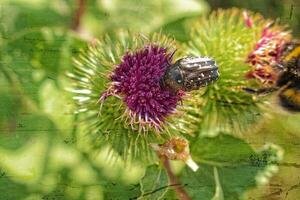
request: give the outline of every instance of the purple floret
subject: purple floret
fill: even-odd
[[[111,78],[116,94],[122,96],[124,101],[128,107],[130,112],[130,117],[137,118],[139,122],[160,126],[160,125],[168,115],[174,112],[177,104],[181,99],[181,95],[175,92],[170,91],[166,88],[161,87],[160,81],[163,76],[165,71],[172,59],[172,54],[169,54],[165,48],[154,46],[146,46],[142,49],[134,53],[128,52],[124,55],[120,64],[116,68]],[[136,121],[136,119],[132,119],[132,121]]]

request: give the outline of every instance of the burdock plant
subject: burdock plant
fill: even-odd
[[[198,199],[239,199],[243,193],[245,188],[252,187],[257,183],[266,183],[277,169],[276,164],[281,158],[281,151],[273,145],[268,145],[258,152],[254,151],[248,144],[241,139],[230,136],[229,134],[238,135],[242,138],[242,133],[261,117],[264,105],[268,99],[257,97],[244,91],[244,88],[258,84],[249,79],[249,72],[257,70],[248,59],[270,21],[257,14],[248,13],[235,9],[214,11],[209,17],[203,17],[191,24],[192,29],[189,42],[184,45],[178,45],[174,40],[160,34],[153,34],[146,37],[141,34],[133,35],[127,32],[120,32],[116,36],[106,37],[91,45],[74,61],[75,65],[74,70],[69,75],[74,81],[72,91],[77,105],[76,110],[83,125],[83,129],[90,140],[90,146],[96,149],[107,146],[112,150],[110,155],[115,158],[121,156],[126,162],[134,160],[141,161],[146,166],[160,157],[169,177],[169,185],[173,186],[178,199],[190,199],[189,195]],[[220,77],[217,82],[199,90],[186,94],[181,91],[174,91],[162,86],[161,80],[168,66],[172,65],[176,60],[188,55],[197,56],[207,56],[215,59],[219,67]],[[184,160],[195,172],[184,169],[179,178],[190,185],[185,187],[189,194],[188,195],[173,173],[168,160]],[[142,197],[154,194],[150,191],[145,191],[146,187],[141,180]],[[160,174],[155,180],[153,187],[163,183],[160,179],[164,175]],[[238,185],[233,184],[235,174]],[[153,174],[146,173],[145,177],[152,177]],[[207,135],[216,137],[212,138],[201,137]],[[163,184],[160,188],[166,188]]]
[[[167,67],[174,62],[175,57],[179,54],[178,47],[174,40],[159,34],[154,34],[148,38],[140,34],[132,35],[126,32],[120,32],[113,42],[108,36],[101,40],[89,46],[88,50],[79,57],[75,59],[75,67],[73,72],[68,75],[75,80],[72,91],[77,104],[77,113],[84,113],[82,119],[84,122],[88,135],[92,136],[92,140],[93,146],[98,145],[110,144],[114,150],[124,157],[145,160],[151,160],[153,152],[149,144],[154,143],[160,143],[173,136],[184,134],[181,130],[186,130],[183,123],[177,124],[172,122],[175,115],[181,115],[177,111],[177,107],[182,100],[184,94],[180,91],[173,91],[161,86],[161,80]]]

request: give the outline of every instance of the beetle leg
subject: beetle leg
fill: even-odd
[[[275,91],[279,89],[276,87],[268,87],[264,88],[256,89],[245,87],[246,88],[241,88],[246,92],[252,94],[262,95],[266,95]]]

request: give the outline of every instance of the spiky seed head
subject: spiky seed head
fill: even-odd
[[[264,19],[261,15],[237,9],[230,9],[224,10],[220,9],[211,13],[208,17],[202,17],[193,24],[189,41],[186,46],[186,50],[189,54],[194,55],[209,56],[214,58],[218,64],[220,75],[219,80],[214,84],[201,91],[195,91],[185,103],[183,108],[188,112],[187,116],[191,116],[197,119],[196,126],[198,127],[194,132],[204,135],[214,135],[220,131],[230,132],[235,135],[240,135],[247,130],[247,127],[260,119],[262,113],[261,108],[265,104],[265,99],[261,98],[257,98],[243,91],[244,87],[251,87],[251,83],[245,76],[251,67],[246,61],[248,55],[252,50],[269,21]]]
[[[83,140],[77,139],[81,142],[86,141],[91,148],[98,149],[108,145],[111,147],[111,155],[118,153],[127,161],[131,159],[138,160],[142,160],[145,164],[157,157],[149,147],[149,143],[154,142],[160,142],[173,136],[180,135],[189,131],[189,127],[184,123],[178,122],[174,123],[173,119],[181,115],[181,112],[177,112],[177,104],[182,98],[183,94],[171,92],[160,86],[159,82],[168,64],[173,62],[172,56],[174,52],[178,47],[174,40],[160,34],[153,34],[147,38],[140,35],[133,35],[127,32],[121,32],[114,37],[114,40],[107,36],[89,46],[79,57],[75,58],[73,71],[68,74],[72,81],[73,86],[71,89],[76,105],[76,112],[79,116]],[[175,51],[174,60],[179,55],[180,51]]]

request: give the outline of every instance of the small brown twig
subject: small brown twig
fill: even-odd
[[[168,158],[165,156],[160,156],[162,163],[167,172],[170,184],[174,190],[178,199],[183,200],[191,200],[191,199],[188,195],[186,191],[184,190],[183,186],[178,180],[172,171],[170,165]]]
[[[85,11],[86,4],[86,0],[78,0],[78,7],[75,12],[74,15],[72,22],[72,27],[71,25],[72,30],[77,31],[78,31],[82,17]]]

